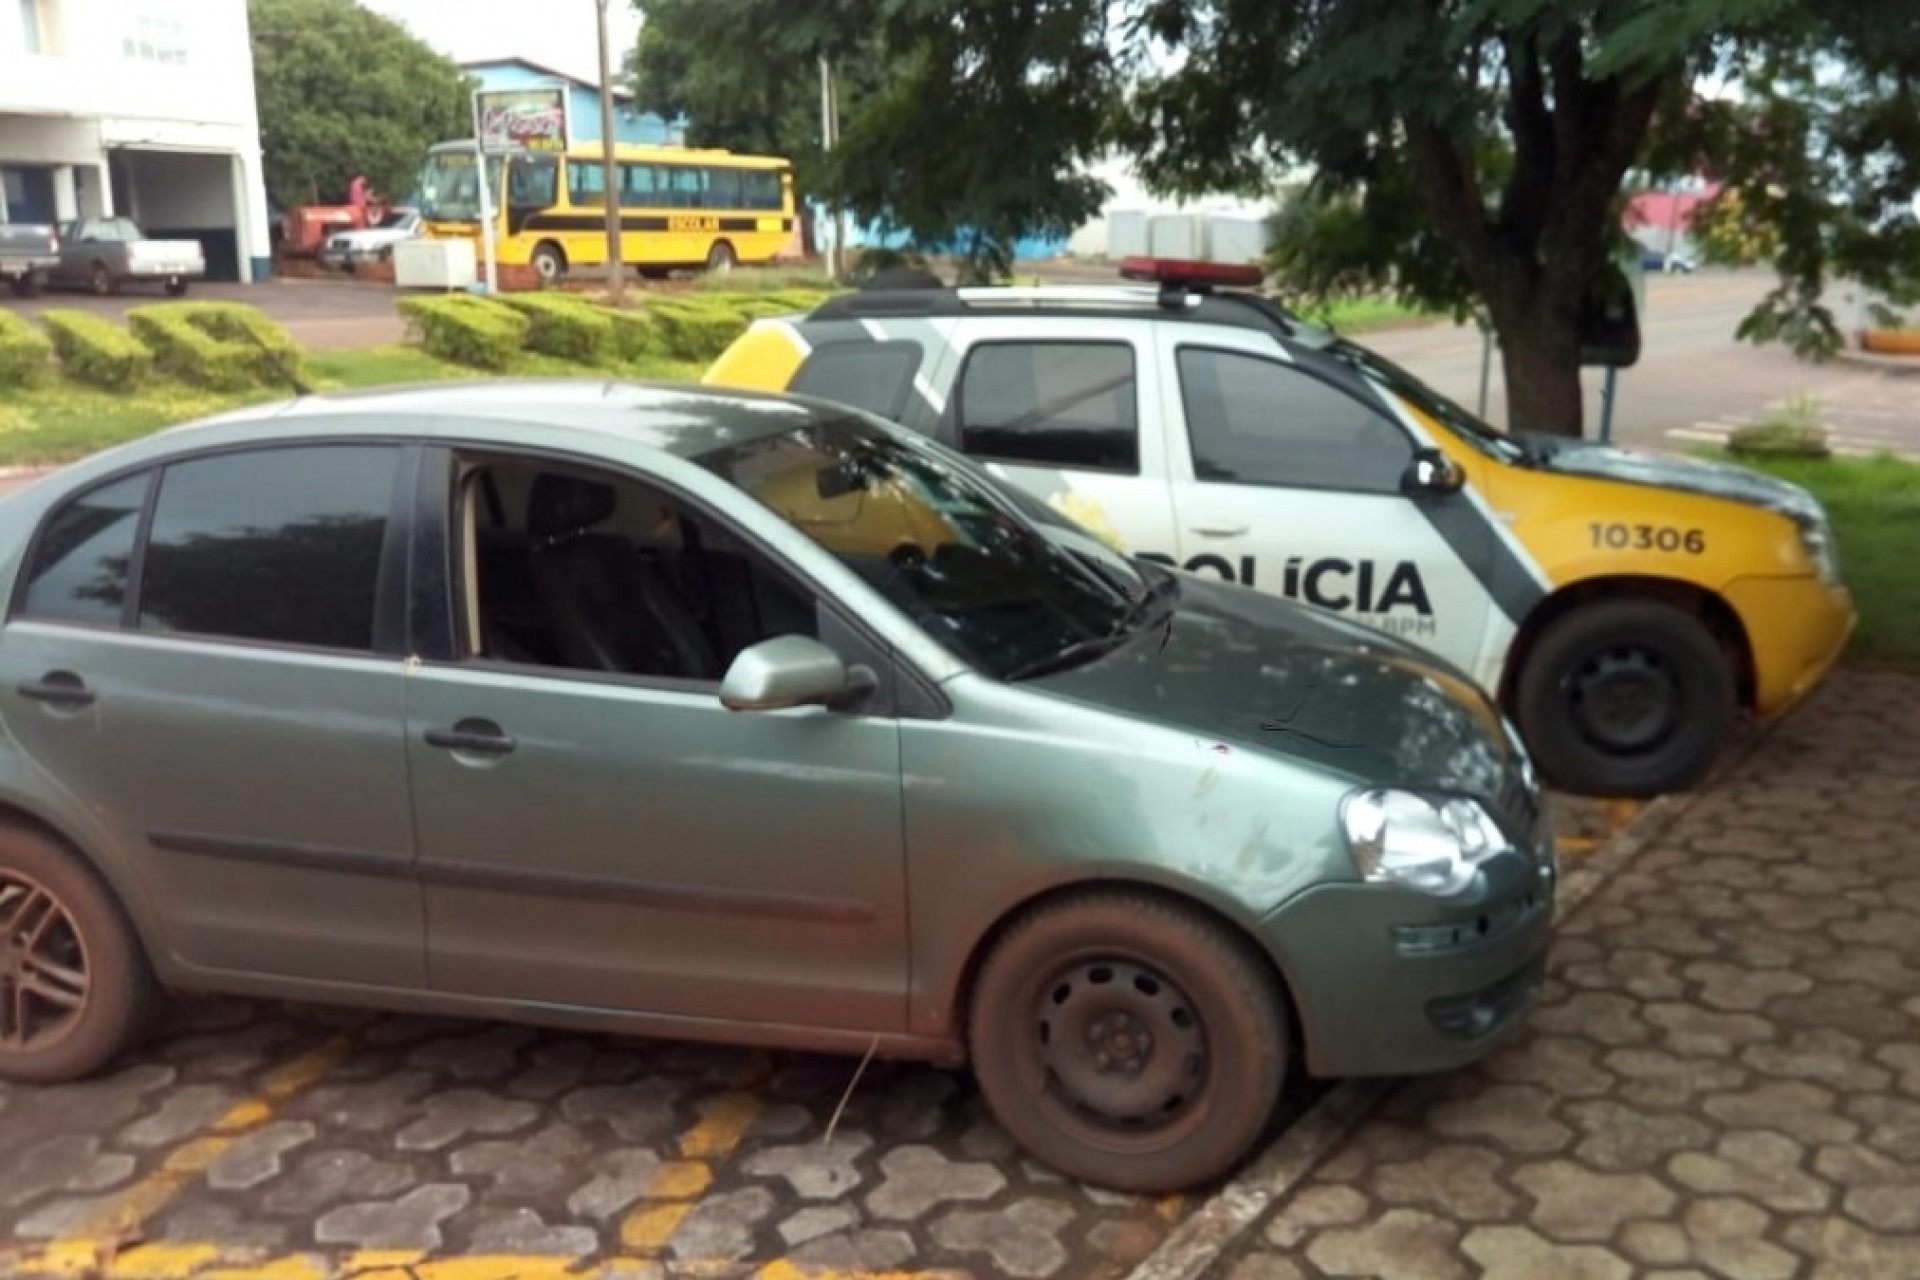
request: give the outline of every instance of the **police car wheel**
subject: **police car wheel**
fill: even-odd
[[[1519,725],[1543,777],[1569,791],[1616,797],[1643,797],[1687,789],[1702,780],[1717,757],[1738,715],[1732,662],[1711,631],[1693,615],[1660,601],[1626,598],[1586,604],[1552,622],[1526,656],[1516,687]]]
[[[1271,970],[1246,942],[1190,907],[1145,892],[1091,891],[1052,901],[1015,921],[993,946],[975,983],[968,1016],[973,1071],[990,1108],[1012,1137],[1043,1163],[1072,1178],[1130,1193],[1169,1193],[1221,1177],[1244,1157],[1270,1120],[1287,1072],[1289,1037],[1283,995]]]

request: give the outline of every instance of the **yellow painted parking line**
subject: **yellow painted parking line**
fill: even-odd
[[[733,1152],[764,1107],[764,1100],[754,1088],[765,1081],[772,1067],[768,1058],[757,1053],[735,1077],[729,1089],[703,1102],[700,1118],[681,1135],[676,1146],[679,1160],[665,1164],[620,1225],[621,1247],[643,1256],[658,1256],[713,1181],[713,1164]]]
[[[117,1242],[137,1239],[141,1226],[176,1197],[244,1134],[267,1120],[282,1103],[313,1084],[348,1055],[377,1019],[368,1017],[271,1072],[255,1094],[233,1105],[213,1123],[207,1134],[193,1138],[169,1152],[152,1172],[110,1199],[71,1233],[73,1240],[87,1242],[88,1249],[117,1249]],[[156,1274],[158,1280],[173,1280],[173,1273]]]

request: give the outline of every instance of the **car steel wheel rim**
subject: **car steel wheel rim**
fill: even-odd
[[[1586,739],[1607,750],[1621,753],[1647,750],[1667,738],[1679,721],[1678,681],[1657,654],[1639,647],[1621,647],[1598,652],[1575,675],[1571,689],[1571,708],[1576,726]]]
[[[65,1035],[84,1013],[91,993],[84,942],[65,905],[50,890],[17,873],[0,872],[0,1052],[25,1052],[44,1047]]]
[[[1120,961],[1088,961],[1064,970],[1041,993],[1037,1009],[1036,1046],[1051,1094],[1083,1118],[1109,1129],[1138,1132],[1158,1128],[1184,1113],[1201,1095],[1208,1067],[1204,1032],[1191,1001],[1168,979],[1146,966]]]

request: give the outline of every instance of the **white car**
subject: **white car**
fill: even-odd
[[[374,226],[336,233],[328,238],[320,254],[321,260],[350,270],[359,265],[390,260],[394,244],[422,235],[423,221],[417,210],[403,208],[390,209]]]

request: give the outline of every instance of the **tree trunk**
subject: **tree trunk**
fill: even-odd
[[[1580,367],[1579,302],[1554,296],[1572,289],[1554,289],[1551,277],[1541,279],[1533,292],[1523,301],[1494,309],[1493,318],[1501,352],[1507,396],[1508,429],[1576,437],[1583,435],[1583,401]]]

